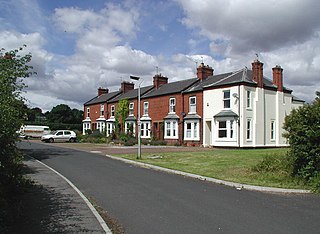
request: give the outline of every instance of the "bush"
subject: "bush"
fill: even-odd
[[[292,172],[293,176],[297,176],[304,179],[307,182],[313,181],[320,173],[320,92],[317,92],[317,97],[313,103],[305,105],[304,106],[292,111],[290,115],[286,117],[284,127],[286,131],[285,138],[286,136],[288,140],[290,145],[290,150],[288,155],[292,162],[293,166]]]
[[[290,176],[292,169],[292,162],[290,162],[290,158],[288,158],[288,156],[283,157],[285,156],[278,154],[272,154],[264,157],[261,162],[254,166],[252,168],[253,171],[263,173],[279,173],[284,174]]]

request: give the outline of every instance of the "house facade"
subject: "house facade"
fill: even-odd
[[[300,100],[292,95],[292,90],[283,87],[283,69],[279,66],[274,67],[272,81],[263,75],[263,63],[256,59],[252,64],[252,70],[245,68],[238,71],[215,75],[212,68],[201,63],[197,70],[197,77],[174,82],[168,82],[168,78],[158,74],[153,77],[153,85],[141,88],[141,139],[148,139],[154,138],[165,141],[169,144],[175,144],[193,146],[241,147],[278,147],[287,145],[282,128],[285,117],[293,109],[303,105],[304,101]],[[136,135],[137,128],[138,92],[133,83],[123,82],[119,91],[110,93],[105,89],[99,89],[98,96],[84,104],[83,134],[89,129],[93,130],[106,131],[107,136],[114,132],[115,116],[117,104],[120,100],[125,99],[129,100],[129,113],[125,125],[125,131]]]

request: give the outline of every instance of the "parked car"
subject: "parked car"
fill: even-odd
[[[51,134],[44,135],[41,137],[41,141],[46,142],[51,142],[49,143],[58,142],[75,142],[76,140],[76,134],[74,131],[68,130],[59,130],[49,133]]]

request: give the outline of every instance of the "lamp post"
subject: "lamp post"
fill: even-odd
[[[137,159],[141,159],[141,121],[140,104],[141,93],[140,87],[143,81],[143,79],[139,77],[134,76],[130,76],[130,79],[137,81],[141,80],[141,81],[138,85],[138,146]]]

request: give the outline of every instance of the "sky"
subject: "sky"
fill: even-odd
[[[97,95],[98,87],[108,88],[111,92],[119,90],[121,81],[130,81],[129,75],[143,77],[142,86],[151,85],[153,76],[158,73],[168,77],[170,82],[196,77],[196,66],[202,62],[214,68],[214,74],[234,71],[247,67],[251,70],[251,64],[257,54],[260,61],[264,63],[264,75],[272,80],[272,68],[279,64],[284,70],[284,85],[292,90],[294,95],[308,102],[314,100],[316,90],[320,91],[320,1],[316,0],[165,0],[110,0],[0,0],[0,47],[8,50],[18,48],[23,45],[27,45],[24,52],[33,54],[31,64],[37,74],[25,80],[27,87],[24,94],[30,107],[40,107],[44,112],[59,104],[66,104],[73,108],[83,109],[83,104]]]

